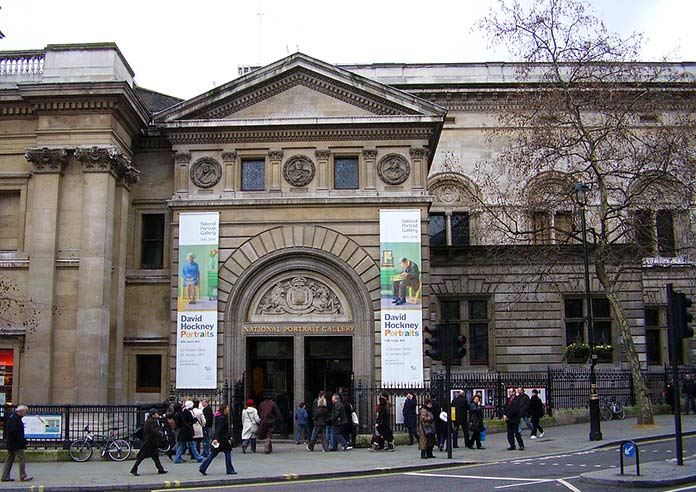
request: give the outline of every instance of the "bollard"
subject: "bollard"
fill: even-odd
[[[625,441],[622,441],[619,451],[620,453],[620,474],[624,476],[624,456],[631,459],[635,454],[636,460],[636,476],[640,476],[640,468],[639,449],[637,445],[634,441],[629,440]]]

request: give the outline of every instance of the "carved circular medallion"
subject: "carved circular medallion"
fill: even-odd
[[[220,180],[222,176],[222,169],[220,164],[215,159],[208,157],[203,157],[194,162],[190,170],[190,176],[193,183],[200,188],[209,188],[217,184]]]
[[[388,154],[382,157],[377,165],[377,171],[381,180],[386,183],[392,185],[397,185],[403,183],[408,177],[410,173],[410,166],[406,158],[398,154]]]
[[[295,155],[286,161],[283,167],[283,171],[284,179],[290,184],[297,187],[307,186],[313,179],[315,174],[315,166],[311,159],[302,155]]]

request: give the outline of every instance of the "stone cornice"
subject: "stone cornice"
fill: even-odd
[[[283,207],[292,205],[309,206],[336,206],[341,205],[352,206],[399,204],[414,206],[429,206],[433,201],[433,197],[425,192],[417,194],[412,190],[408,191],[384,193],[378,196],[374,193],[348,196],[341,196],[333,195],[329,196],[313,197],[301,196],[303,197],[287,196],[269,197],[267,194],[259,198],[222,198],[214,200],[206,199],[174,199],[167,201],[167,205],[174,208],[197,208],[244,207],[254,208],[263,207]]]
[[[124,157],[122,153],[112,146],[96,146],[86,147],[82,146],[75,149],[75,158],[82,163],[82,168],[83,172],[109,172],[118,178],[124,178],[125,183],[130,186],[138,182],[139,178],[139,171],[132,166],[130,161]]]
[[[420,139],[429,140],[434,137],[434,127],[373,127],[371,128],[337,128],[303,129],[292,128],[275,130],[271,129],[218,130],[212,129],[208,131],[203,129],[184,131],[171,131],[169,137],[173,145],[187,145],[209,143],[252,143],[328,141],[404,140]]]
[[[43,173],[62,173],[67,162],[68,153],[66,148],[52,148],[44,147],[42,148],[27,148],[25,152],[25,158],[33,165],[32,172],[36,174]]]

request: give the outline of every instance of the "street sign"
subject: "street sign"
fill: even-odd
[[[630,442],[625,442],[622,447],[622,451],[624,455],[625,456],[630,458],[634,456],[636,452],[636,448],[634,443]]]

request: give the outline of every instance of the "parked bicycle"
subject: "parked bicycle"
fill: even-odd
[[[603,420],[608,421],[614,419],[623,420],[625,417],[625,412],[622,404],[614,400],[602,399],[600,406],[600,414]]]
[[[108,436],[92,433],[87,426],[84,429],[85,434],[84,438],[73,441],[70,445],[69,452],[72,459],[77,462],[83,462],[89,460],[93,453],[93,448],[98,448],[101,452],[102,459],[107,453],[111,460],[119,462],[126,460],[130,455],[131,451],[131,447],[128,441],[116,437],[115,434],[116,429],[112,429]]]

